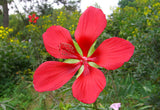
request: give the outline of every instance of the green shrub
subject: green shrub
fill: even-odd
[[[29,42],[25,41],[19,41],[18,39],[9,37],[9,33],[13,30],[7,28],[3,28],[1,25],[0,32],[1,32],[0,35],[1,36],[0,39],[0,80],[0,93],[5,92],[3,91],[7,89],[5,88],[9,88],[9,86],[13,86],[13,82],[14,84],[17,79],[16,78],[16,72],[21,71],[25,71],[23,70],[27,69],[31,67],[31,60],[29,54],[30,56],[29,50],[28,52],[29,46]]]
[[[117,36],[123,38],[132,42],[135,47],[135,51],[133,56],[132,57],[129,62],[125,63],[118,71],[120,71],[119,74],[121,77],[125,77],[126,73],[130,73],[137,81],[141,82],[150,81],[152,85],[156,85],[159,84],[160,80],[160,67],[159,69],[160,63],[160,53],[159,55],[160,49],[160,36],[159,38],[160,33],[160,29],[159,25],[160,19],[158,16],[160,16],[160,5],[159,0],[134,0],[128,7],[127,5],[123,8],[118,8],[114,10],[112,15],[110,17],[109,15],[108,25],[106,29],[105,30],[105,34],[108,34],[109,38],[111,36]],[[158,94],[157,95],[153,92],[152,93],[154,94],[149,94],[151,97],[150,102],[154,100],[154,99]],[[159,87],[156,88],[155,89],[154,87],[152,91],[159,91]],[[155,99],[158,104],[160,102],[160,98],[156,98],[158,99]],[[152,105],[158,107],[156,103]],[[106,38],[103,39],[103,35],[101,39],[103,40]]]

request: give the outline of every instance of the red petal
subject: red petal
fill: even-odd
[[[29,20],[29,22],[32,22],[32,20]]]
[[[97,38],[103,31],[106,26],[107,22],[106,18],[104,14],[101,9],[95,8],[91,6],[81,15],[81,16],[79,20],[79,22],[77,28],[75,32],[75,36],[76,40],[81,48],[83,52],[83,55],[87,57],[88,51],[89,50],[91,46]]]
[[[28,15],[28,18],[31,19],[32,19],[31,15]]]
[[[35,18],[36,14],[34,14],[36,13],[32,14],[32,17]]]
[[[38,21],[36,20],[32,21],[35,23]]]
[[[72,88],[73,96],[79,100],[80,101],[84,103],[91,104],[89,103],[94,103],[102,90],[103,90],[106,84],[105,76],[104,75],[99,69],[92,67],[88,65],[86,66],[85,67],[84,72],[78,77],[72,86]]]
[[[80,67],[81,66],[80,63],[73,64],[69,64],[60,62],[52,61],[48,61],[42,64],[37,68],[33,77],[33,82],[35,90],[40,92],[47,91],[52,91],[57,89],[61,87],[66,83],[73,77],[76,72]]]
[[[68,30],[60,26],[51,26],[51,27],[47,29],[47,31],[43,34],[43,38],[44,44],[46,48],[46,49],[48,52],[49,53],[53,56],[57,58],[78,58],[79,56],[78,52],[76,50],[72,40],[70,34]]]
[[[124,63],[125,62],[129,61],[129,60],[133,54],[134,52],[134,46],[128,41],[121,38],[115,37],[108,39],[103,42],[102,43],[96,50],[90,58],[96,63],[101,66],[109,70],[113,70],[118,68],[122,66]]]
[[[35,17],[35,20],[38,20],[39,18],[40,17]]]

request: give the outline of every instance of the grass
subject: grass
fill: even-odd
[[[95,105],[93,104],[84,104],[75,99],[72,95],[72,91],[71,88],[73,83],[75,79],[75,77],[74,77],[66,84],[61,88],[55,91],[46,92],[40,93],[36,92],[33,87],[32,82],[30,82],[23,80],[17,85],[15,85],[13,92],[13,94],[6,96],[1,97],[0,99],[1,107],[0,109],[5,110],[4,107],[5,105],[6,110],[36,110],[91,110],[95,109]],[[128,73],[125,77],[123,76],[119,76],[117,72],[118,71],[107,71],[105,74],[107,82],[107,84],[105,88],[101,93],[96,102],[97,109],[104,110],[109,110],[109,106],[113,103],[117,103],[117,102],[121,103],[121,110],[154,110],[153,106],[148,104],[146,104],[148,99],[149,99],[151,94],[151,90],[154,89],[154,85],[151,84],[150,81],[138,81],[133,78],[134,77],[129,74]],[[2,102],[4,102],[3,106]]]

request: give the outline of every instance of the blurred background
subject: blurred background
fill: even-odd
[[[121,110],[159,110],[160,106],[160,0],[87,0],[0,0],[0,110],[74,110],[91,110],[95,109],[94,104],[83,104],[72,97],[72,85],[76,78],[75,77],[61,88],[55,91],[39,93],[34,90],[32,81],[35,69],[43,62],[57,60],[46,52],[43,42],[42,35],[46,30],[48,28],[53,25],[60,25],[69,30],[73,39],[75,39],[74,35],[78,22],[80,16],[88,6],[93,6],[102,9],[106,16],[107,22],[107,26],[97,40],[96,47],[104,40],[115,36],[123,38],[131,42],[135,47],[135,51],[130,61],[125,63],[123,66],[116,70],[108,71],[103,68],[100,68],[103,73],[105,73],[107,84],[105,88],[101,93],[96,102],[97,106],[97,109],[104,110],[108,110],[110,105],[117,102],[121,102]],[[29,15],[33,17],[31,20],[28,16]]]

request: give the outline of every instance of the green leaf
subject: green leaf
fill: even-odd
[[[64,60],[62,59],[57,59],[61,62]]]
[[[153,105],[147,105],[145,106],[140,108],[139,110],[145,110],[153,107],[151,106]]]
[[[89,65],[96,68],[99,68],[100,66],[93,62],[88,62]]]
[[[64,106],[62,102],[62,100],[59,104],[60,109],[61,108],[64,108]]]
[[[79,60],[75,59],[67,59],[63,62],[66,63],[72,63],[70,64],[75,63],[79,62]]]
[[[6,108],[5,104],[0,104],[3,109],[4,110],[6,110]]]
[[[82,57],[83,55],[82,51],[77,42],[73,40],[74,45],[78,53],[79,53]]]
[[[82,73],[84,69],[84,65],[82,65],[78,71],[78,75],[77,73],[76,78],[78,78]]]
[[[6,100],[1,102],[1,103],[5,103],[9,102],[13,100],[13,97],[12,99]]]
[[[151,89],[146,86],[143,86],[143,88],[145,91],[146,92],[151,92]]]
[[[96,48],[94,48],[97,41],[97,39],[93,44],[89,50],[87,57],[89,57],[94,53],[95,49]]]

